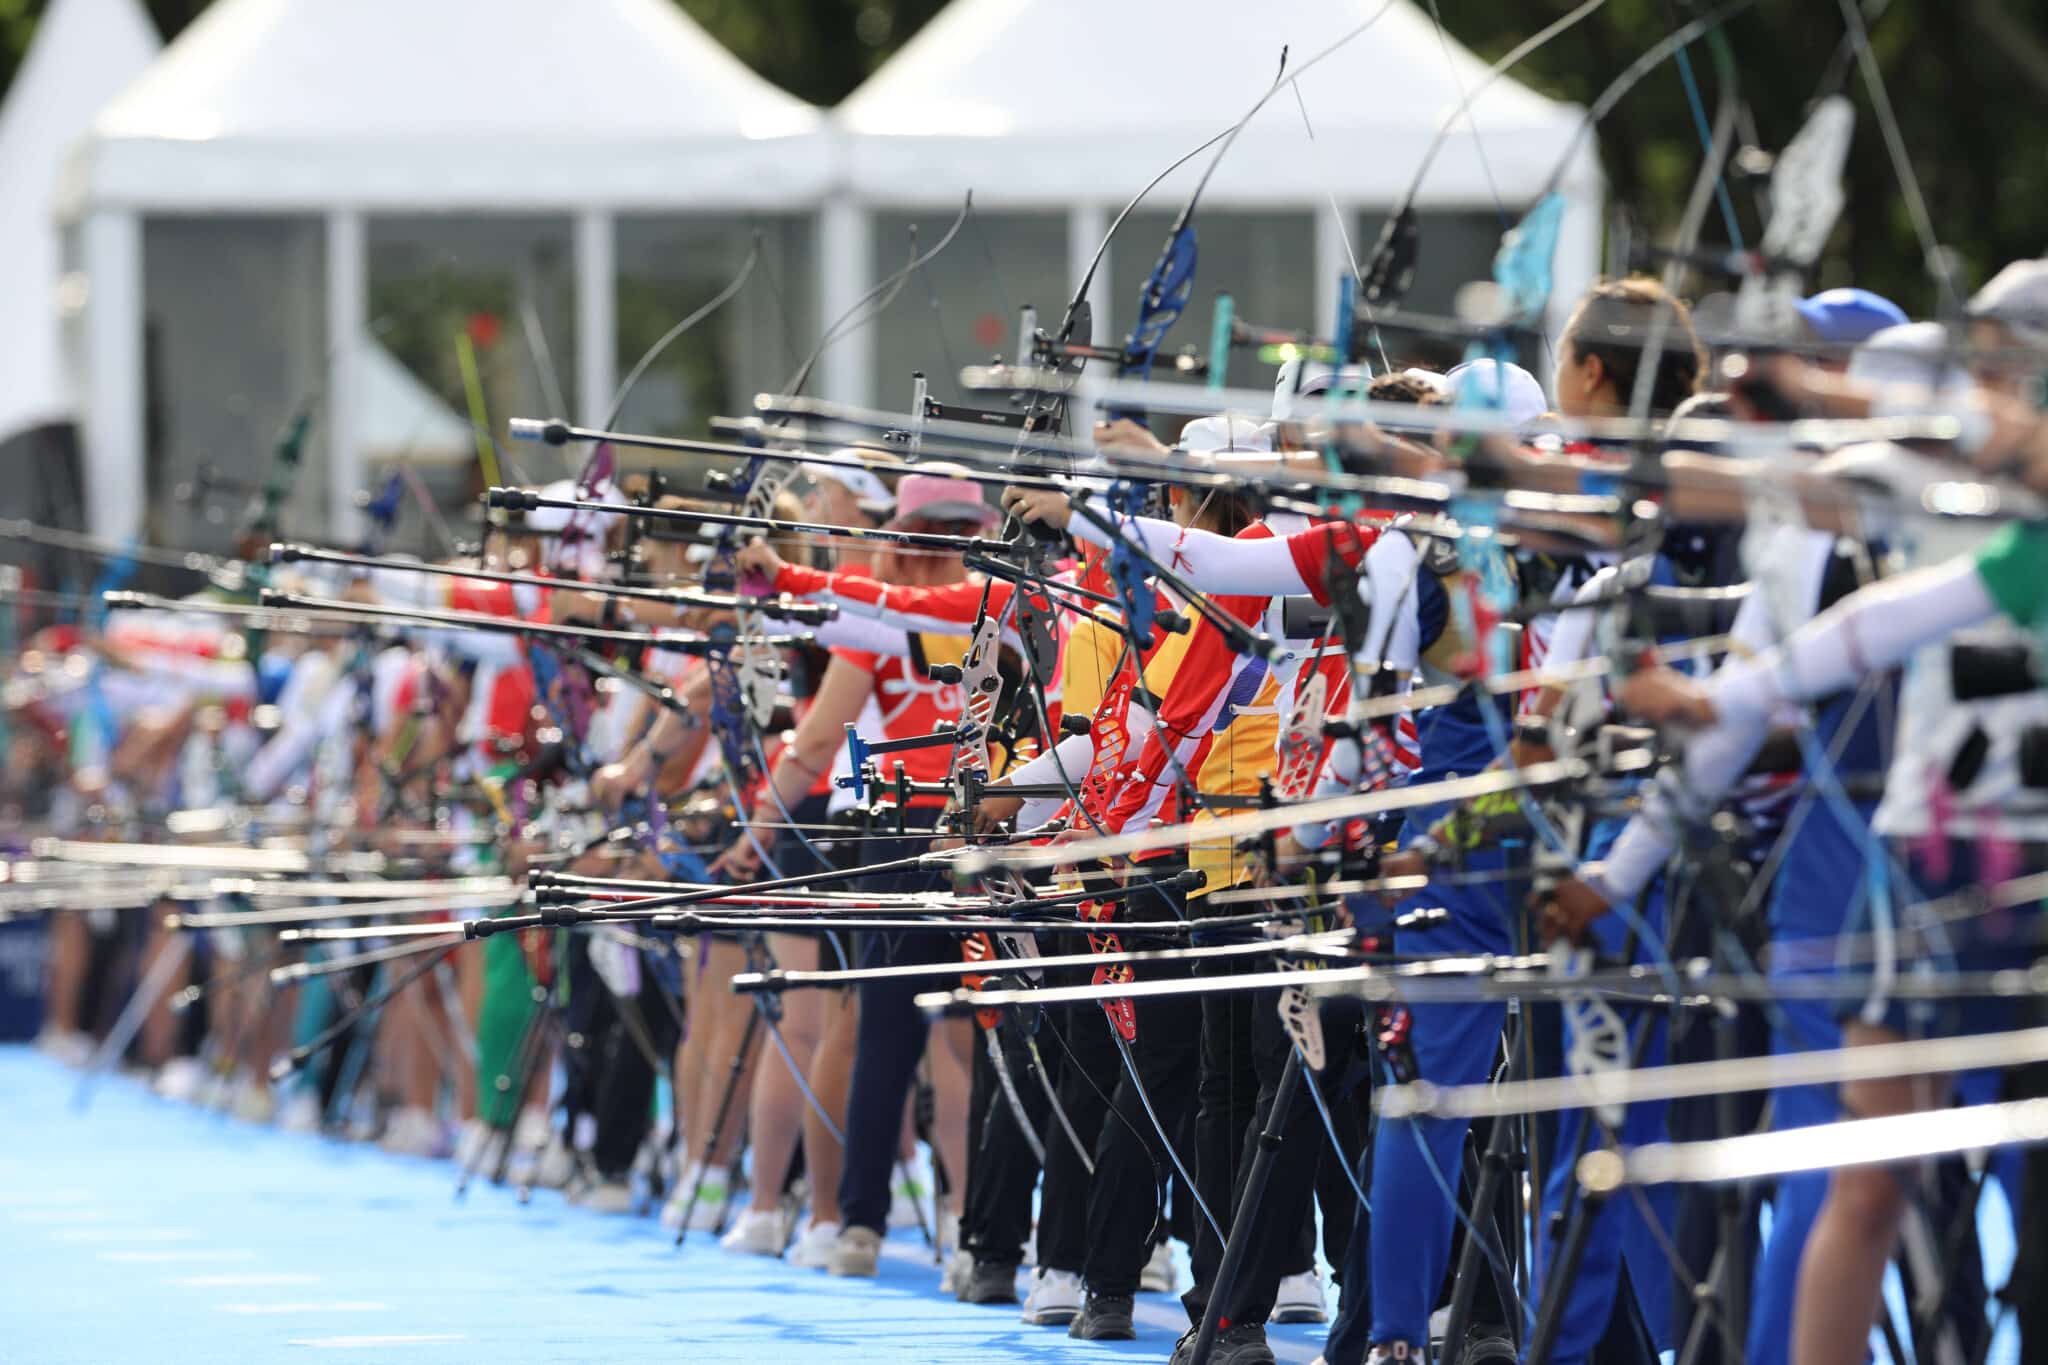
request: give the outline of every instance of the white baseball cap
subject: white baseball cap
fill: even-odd
[[[1272,434],[1264,424],[1239,415],[1219,415],[1198,418],[1187,423],[1176,442],[1176,448],[1191,455],[1216,457],[1242,453],[1269,456],[1273,449]]]
[[[1372,376],[1368,367],[1356,365],[1334,368],[1326,363],[1296,356],[1282,363],[1276,372],[1272,417],[1276,421],[1286,421],[1294,418],[1300,400],[1339,388],[1354,394],[1361,393]]]
[[[885,521],[895,506],[895,497],[881,478],[870,469],[843,465],[814,464],[805,466],[813,481],[831,481],[846,489],[855,499],[862,511]]]
[[[1969,385],[1969,374],[1956,362],[1957,340],[1942,323],[1926,321],[1893,326],[1875,333],[1853,351],[1847,369],[1848,379],[1873,386],[1920,389],[1933,394]]]
[[[2048,258],[2019,260],[2007,265],[1972,297],[1966,310],[1969,316],[2001,323],[2027,346],[2048,347]]]
[[[1541,384],[1530,372],[1516,365],[1486,358],[1466,362],[1455,367],[1444,376],[1445,389],[1455,400],[1469,396],[1477,404],[1498,408],[1516,426],[1526,425],[1550,410],[1550,404]]]

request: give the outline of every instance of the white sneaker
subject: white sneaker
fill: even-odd
[[[690,1163],[680,1173],[661,1212],[661,1224],[672,1231],[677,1229],[693,1188],[697,1188],[697,1199],[690,1211],[690,1229],[702,1231],[714,1230],[718,1227],[728,1195],[725,1174],[719,1171],[703,1172],[699,1163]],[[700,1172],[703,1180],[699,1187]]]
[[[945,1260],[938,1291],[944,1297],[957,1297],[963,1289],[972,1279],[974,1264],[972,1253],[962,1249],[955,1249]]]
[[[623,1180],[614,1179],[587,1186],[572,1200],[579,1207],[591,1212],[608,1216],[624,1215],[632,1212],[635,1206],[635,1199],[631,1185]]]
[[[50,1028],[39,1033],[34,1041],[34,1047],[65,1066],[80,1067],[89,1062],[95,1051],[94,1040],[86,1033]]]
[[[783,1252],[784,1230],[781,1212],[776,1209],[757,1210],[750,1208],[741,1214],[732,1227],[720,1240],[721,1247],[728,1251],[778,1258]]]
[[[474,1117],[464,1121],[459,1130],[452,1158],[461,1169],[470,1170],[482,1165],[488,1152],[494,1149],[498,1137],[483,1120]]]
[[[828,1258],[826,1269],[834,1276],[874,1277],[878,1272],[882,1235],[872,1229],[857,1226],[843,1229],[835,1240]]]
[[[158,1069],[153,1085],[156,1093],[163,1098],[180,1103],[197,1103],[204,1092],[210,1076],[206,1067],[197,1057],[182,1056],[171,1059]]]
[[[886,1220],[889,1229],[904,1229],[918,1227],[923,1221],[922,1211],[931,1207],[935,1178],[926,1148],[918,1146],[910,1159],[898,1164],[892,1177],[890,1209]]]
[[[230,1111],[236,1119],[254,1124],[268,1124],[276,1117],[277,1106],[269,1084],[261,1078],[251,1075],[242,1075],[234,1084],[231,1097]]]
[[[1171,1294],[1177,1292],[1178,1278],[1170,1241],[1161,1241],[1154,1246],[1152,1253],[1140,1276],[1140,1290],[1146,1292]]]
[[[1317,1271],[1311,1270],[1285,1277],[1279,1283],[1269,1321],[1276,1324],[1295,1323],[1321,1323],[1329,1320],[1323,1286]]]
[[[358,1094],[347,1102],[344,1132],[348,1142],[369,1143],[376,1141],[380,1131],[377,1107]]]
[[[283,1104],[277,1122],[279,1128],[287,1132],[301,1134],[317,1133],[322,1125],[323,1115],[319,1096],[314,1090],[301,1087],[293,1090]]]
[[[546,1109],[528,1108],[520,1112],[515,1123],[512,1139],[517,1149],[531,1151],[541,1149],[549,1140],[552,1134],[552,1124]]]
[[[690,1229],[698,1231],[716,1231],[723,1221],[731,1201],[727,1170],[721,1169],[707,1171],[698,1194],[697,1203],[691,1214]],[[684,1200],[688,1198],[689,1187],[686,1183],[681,1189]]]
[[[679,1228],[683,1210],[698,1168],[692,1163],[679,1173],[660,1212],[659,1219],[660,1225],[672,1231]]]
[[[831,1251],[841,1232],[841,1225],[835,1221],[809,1224],[796,1239],[785,1257],[789,1264],[804,1268],[827,1269]]]
[[[432,1157],[445,1154],[447,1147],[445,1131],[439,1121],[425,1109],[408,1106],[392,1112],[378,1144],[382,1150],[394,1154],[421,1157]]]
[[[559,1189],[565,1187],[575,1172],[575,1156],[567,1143],[558,1133],[533,1163],[531,1184],[538,1188]]]
[[[1020,1314],[1023,1323],[1034,1325],[1064,1325],[1070,1323],[1079,1313],[1084,1301],[1084,1287],[1080,1276],[1074,1272],[1040,1268],[1034,1275]]]

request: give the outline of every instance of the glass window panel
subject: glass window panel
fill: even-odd
[[[664,334],[731,285],[758,231],[762,254],[741,289],[713,314],[661,352],[629,392],[618,425],[621,429],[662,434],[704,436],[711,416],[747,414],[755,393],[781,388],[801,362],[816,338],[813,226],[809,217],[774,218],[621,216],[616,223],[617,353],[620,382]]]
[[[1198,252],[1193,291],[1186,308],[1161,345],[1153,378],[1168,382],[1199,382],[1174,375],[1167,360],[1190,347],[1198,359],[1207,361],[1217,295],[1229,292],[1236,316],[1267,326],[1306,329],[1314,322],[1314,221],[1308,212],[1243,213],[1202,210],[1194,220]],[[1134,212],[1117,234],[1109,252],[1112,319],[1096,321],[1096,340],[1107,345],[1121,344],[1136,317],[1139,297],[1179,211],[1175,208]],[[1258,388],[1271,381],[1242,352],[1232,359],[1231,383]]]
[[[931,395],[942,401],[972,406],[992,406],[990,397],[962,391],[957,380],[962,366],[987,363],[996,353],[1014,359],[1020,310],[1027,305],[1039,310],[1041,326],[1055,327],[1076,279],[1067,259],[1067,216],[1063,213],[981,213],[972,212],[951,244],[911,277],[875,323],[875,368],[870,385],[874,403],[894,411],[908,408],[914,372],[926,374]],[[918,249],[927,252],[951,223],[955,210],[935,209],[919,213],[877,211],[873,221],[873,278],[877,283],[903,268],[911,253],[911,226],[916,224]]]
[[[1454,316],[1456,292],[1468,282],[1491,279],[1492,262],[1504,231],[1513,222],[1491,208],[1418,214],[1419,245],[1414,280],[1402,307],[1416,312],[1446,318]],[[1452,338],[1389,328],[1382,332],[1389,359],[1397,366],[1417,365],[1445,369],[1461,360],[1465,344]],[[1363,268],[1387,220],[1383,211],[1362,214],[1352,243]]]
[[[521,473],[539,481],[559,476],[568,460],[538,445],[508,447],[502,435],[509,417],[575,414],[577,363],[572,222],[565,216],[468,215],[376,216],[368,222],[368,329],[374,339],[447,411],[466,421],[470,410],[457,338],[467,337],[475,355],[479,391],[510,481]],[[420,476],[452,519],[457,537],[473,536],[484,477],[471,450],[435,452],[412,449],[389,455],[370,474],[381,479],[384,466],[401,458]],[[397,543],[416,547],[420,517],[403,511]]]
[[[294,413],[310,405],[315,417],[293,493],[280,515],[283,535],[322,536],[326,532],[325,439],[317,413],[325,366],[325,225],[315,217],[166,216],[149,218],[143,227],[147,491],[146,539],[163,545],[228,553],[252,491],[264,482],[278,437]]]

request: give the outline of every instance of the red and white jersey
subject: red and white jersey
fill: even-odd
[[[892,740],[934,733],[941,722],[957,723],[964,711],[964,696],[959,684],[939,682],[927,676],[908,658],[834,647],[831,654],[870,675],[883,738]],[[899,766],[913,781],[939,783],[951,777],[953,754],[950,746],[939,744],[876,756],[877,773],[884,782],[893,781]],[[955,637],[955,647],[948,651],[943,637],[925,637],[926,656],[931,663],[957,663],[964,652],[965,637]]]

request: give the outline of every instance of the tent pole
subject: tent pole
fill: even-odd
[[[575,331],[577,394],[574,402],[586,422],[603,425],[608,419],[610,402],[617,385],[617,360],[615,218],[610,208],[588,207],[577,211],[574,227],[575,301],[577,323]]]
[[[1076,202],[1068,212],[1067,279],[1077,282],[1108,231],[1110,216],[1100,202]],[[1093,338],[1108,344],[1121,335],[1114,326],[1115,312],[1112,287],[1114,276],[1112,256],[1106,253],[1089,285],[1088,302],[1093,315]],[[1096,414],[1097,387],[1093,378],[1105,372],[1102,366],[1090,366],[1083,374],[1070,405],[1070,433],[1085,437]],[[1040,325],[1050,331],[1059,329],[1064,299],[1030,300],[1040,308]]]
[[[142,530],[146,481],[142,226],[135,211],[99,209],[89,213],[82,224],[84,269],[90,284],[85,309],[86,349],[88,357],[84,430],[88,528],[93,535],[120,541]]]
[[[327,369],[324,399],[314,421],[324,432],[327,461],[326,489],[329,527],[341,543],[354,543],[362,530],[355,497],[365,486],[364,457],[360,438],[362,401],[360,389],[361,355],[367,335],[367,248],[364,215],[357,209],[334,209],[326,217]]]
[[[874,264],[873,221],[867,207],[840,190],[824,201],[820,209],[817,294],[819,300],[818,317],[827,320],[838,318],[871,287]],[[853,327],[824,351],[818,363],[814,388],[816,396],[843,403],[868,404],[874,400],[874,327]]]

